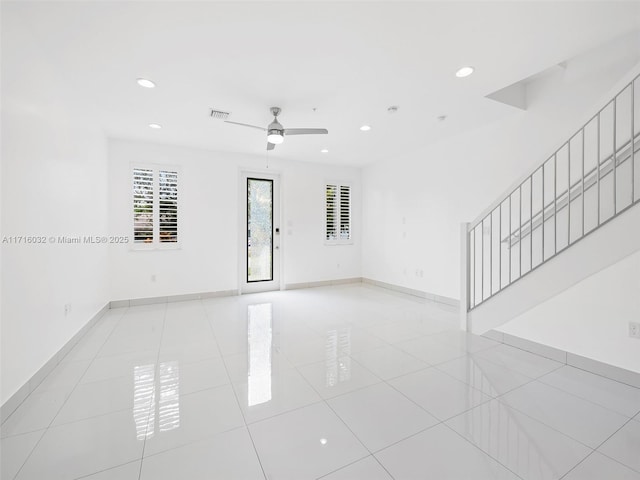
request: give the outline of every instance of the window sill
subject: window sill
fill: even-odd
[[[353,245],[354,241],[352,240],[348,240],[350,241],[325,241],[324,244],[326,246],[344,246]]]
[[[134,244],[130,247],[130,251],[140,252],[147,251],[158,251],[177,250],[181,250],[181,244],[177,243],[173,243],[171,244]]]

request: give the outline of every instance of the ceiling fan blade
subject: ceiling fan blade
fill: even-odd
[[[261,127],[237,122],[229,121],[225,121],[225,123],[228,123],[243,126],[261,130],[261,131],[265,131],[268,129]]]
[[[269,142],[267,144],[267,150],[273,150],[275,148],[275,144],[273,144]]]
[[[295,135],[316,134],[328,134],[328,130],[321,128],[294,128],[290,129],[284,129],[284,135]]]

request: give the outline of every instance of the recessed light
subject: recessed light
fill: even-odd
[[[144,78],[138,78],[137,81],[138,85],[139,85],[146,88],[153,88],[157,85],[152,81]]]
[[[466,67],[462,67],[455,73],[456,77],[461,78],[467,77],[467,76],[471,75],[474,71],[474,67],[468,66],[464,66]]]
[[[326,149],[322,149],[321,152],[322,153],[328,153],[329,151],[329,150],[325,148]]]
[[[152,123],[148,125],[150,128],[155,129],[160,129],[163,127],[160,124]]]
[[[361,131],[369,131],[371,130],[371,126],[367,125],[362,125],[360,128]]]

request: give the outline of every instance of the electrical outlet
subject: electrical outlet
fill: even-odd
[[[71,304],[69,303],[64,305],[64,312],[65,316],[69,314],[71,311]]]
[[[629,336],[633,338],[637,338],[640,339],[640,322],[629,322]]]

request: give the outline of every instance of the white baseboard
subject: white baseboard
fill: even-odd
[[[342,279],[321,281],[297,283],[287,284],[284,286],[284,290],[288,290],[308,288],[320,287],[341,285],[355,283],[362,283],[362,277],[355,277],[353,278],[348,278]]]
[[[97,313],[93,315],[85,325],[55,354],[20,388],[10,397],[4,403],[0,408],[0,423],[3,423],[18,407],[40,384],[53,370],[62,360],[67,354],[110,308],[110,303],[106,303]]]
[[[367,278],[363,278],[362,282],[395,291],[415,296],[436,302],[459,308],[459,300],[454,298],[443,296],[401,286]]]
[[[458,299],[437,295],[422,291],[384,282],[362,277],[355,277],[345,279],[309,282],[286,284],[284,288],[286,290],[331,286],[355,283],[363,283],[410,295],[451,306],[459,308],[459,301]]]
[[[225,291],[206,292],[165,296],[151,297],[110,301],[112,302],[109,303],[110,308],[116,308],[168,303],[215,298],[229,296],[234,296],[238,295],[238,290],[223,290]]]
[[[596,360],[581,356],[562,350],[519,337],[505,333],[492,330],[485,333],[484,336],[514,347],[548,358],[573,367],[578,368],[640,389],[640,373],[635,372],[612,365]]]

